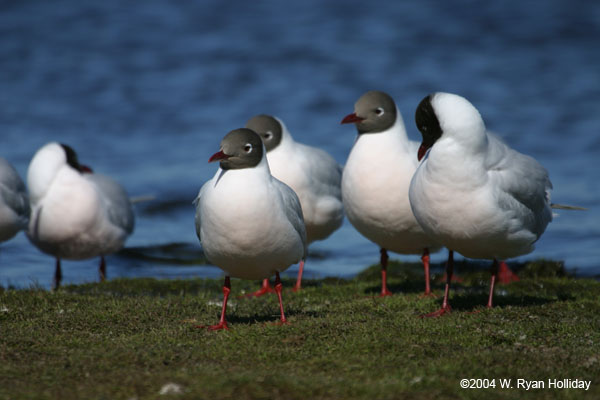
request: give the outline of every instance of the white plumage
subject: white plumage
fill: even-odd
[[[510,148],[498,138],[487,131],[479,113],[467,100],[459,96],[445,93],[437,93],[431,101],[443,133],[425,157],[413,178],[410,190],[410,200],[414,214],[425,231],[449,248],[471,258],[498,259],[507,259],[531,252],[535,242],[541,235],[552,218],[550,202],[550,191],[552,187],[547,171],[534,159]]]
[[[550,196],[551,184],[547,172],[537,161],[510,148],[494,135],[487,131],[480,114],[470,102],[459,96],[447,93],[436,93],[423,99],[417,108],[416,117],[417,126],[423,135],[423,143],[419,151],[419,157],[424,157],[412,179],[409,194],[411,206],[416,218],[426,233],[450,249],[447,267],[447,280],[442,309],[426,316],[439,316],[450,310],[448,299],[450,280],[452,276],[452,255],[454,250],[467,257],[493,260],[489,297],[487,307],[492,307],[494,285],[498,272],[498,261],[529,253],[534,249],[534,245],[552,219]]]
[[[408,139],[402,117],[392,98],[383,92],[371,91],[364,94],[355,104],[355,113],[347,116],[341,123],[356,123],[359,133],[343,170],[342,185],[343,203],[347,217],[354,227],[364,236],[381,247],[382,281],[381,295],[391,294],[386,284],[387,250],[403,254],[421,254],[425,270],[426,284],[425,294],[430,296],[429,277],[429,250],[437,251],[440,245],[423,231],[414,216],[409,202],[408,193],[411,179],[418,165],[417,154],[418,144]]]
[[[295,141],[285,125],[281,120],[277,119],[282,128],[282,136],[280,144],[272,150],[267,152],[267,158],[270,169],[273,176],[290,186],[297,194],[301,204],[305,223],[308,243],[326,238],[341,226],[344,214],[341,193],[341,186],[342,168],[331,155],[321,149],[306,145]]]
[[[291,265],[300,261],[305,255],[306,235],[299,200],[291,188],[271,176],[266,159],[264,157],[256,167],[231,170],[219,169],[213,178],[203,185],[196,200],[196,230],[207,259],[231,276],[246,279],[260,279],[267,278],[285,270]]]
[[[103,256],[117,251],[122,248],[127,236],[133,231],[134,217],[130,201],[124,189],[109,177],[91,172],[88,168],[80,165],[74,152],[70,147],[53,142],[42,147],[34,156],[29,166],[27,179],[32,210],[27,235],[33,244],[43,251],[57,257],[57,273],[56,286],[60,285],[60,259],[84,259],[101,256],[101,276],[103,273],[104,262]]]
[[[223,288],[224,298],[220,322],[208,329],[227,329],[226,312],[228,297],[231,290],[230,276],[247,279],[264,279],[276,275],[275,290],[278,296],[282,323],[286,322],[281,295],[282,287],[279,274],[291,265],[304,259],[306,255],[306,233],[300,201],[292,189],[271,175],[265,155],[266,151],[260,138],[253,130],[243,128],[229,132],[221,142],[221,150],[213,155],[208,162],[220,161],[220,167],[213,178],[203,185],[196,200],[196,231],[207,259],[225,271],[226,275]]]
[[[345,165],[342,183],[343,200],[347,216],[353,225],[361,234],[381,247],[391,251],[403,254],[421,254],[425,248],[434,245],[434,241],[422,230],[411,211],[408,194],[411,178],[418,165],[417,156],[418,144],[408,139],[402,119],[399,112],[395,124],[390,128],[382,132],[370,134],[363,134],[358,136]]]

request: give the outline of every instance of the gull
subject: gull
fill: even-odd
[[[43,252],[52,255],[57,259],[53,287],[59,288],[62,278],[61,259],[77,260],[100,257],[99,271],[101,280],[105,280],[106,272],[105,255],[121,250],[127,237],[132,233],[134,225],[134,217],[129,197],[123,187],[105,175],[94,173],[90,168],[80,164],[76,152],[68,145],[51,142],[39,149],[31,160],[28,170],[27,179],[31,209],[31,217],[27,231],[27,235],[31,242]]]
[[[228,329],[226,318],[227,301],[231,290],[230,276],[245,279],[263,279],[276,275],[275,290],[278,297],[281,323],[286,323],[281,294],[282,286],[279,274],[290,266],[304,259],[306,255],[306,233],[300,201],[292,189],[271,175],[264,146],[258,134],[246,127],[229,132],[221,142],[220,150],[210,157],[209,162],[219,161],[220,167],[213,178],[203,185],[195,201],[196,207],[195,225],[197,234],[208,260],[226,272],[223,289],[224,296],[220,320],[216,325],[208,326],[210,330]]]
[[[425,272],[425,296],[431,295],[429,279],[429,252],[439,250],[439,244],[429,235],[425,233],[413,215],[409,201],[408,192],[411,179],[418,165],[416,154],[418,144],[408,139],[402,117],[393,100],[388,94],[380,91],[369,91],[362,95],[355,104],[354,113],[348,115],[342,120],[341,124],[352,123],[356,124],[358,135],[343,171],[342,184],[342,198],[347,217],[354,227],[365,237],[380,246],[382,273],[381,296],[392,295],[387,286],[387,272],[388,250],[402,254],[421,254]]]
[[[458,95],[447,93],[435,93],[425,97],[418,105],[415,116],[416,124],[424,139],[418,150],[418,158],[422,161],[412,179],[409,194],[411,206],[415,216],[424,231],[449,249],[449,255],[446,267],[446,285],[441,309],[425,316],[440,316],[451,310],[448,300],[450,282],[453,271],[453,252],[457,251],[466,257],[492,260],[490,288],[487,307],[492,307],[494,287],[498,272],[498,261],[530,253],[552,219],[550,196],[552,186],[546,169],[533,158],[515,151],[487,130],[479,112],[469,101]]]

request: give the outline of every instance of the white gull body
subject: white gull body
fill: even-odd
[[[358,135],[344,168],[342,180],[342,195],[346,215],[354,227],[364,236],[384,249],[403,254],[422,254],[425,248],[435,251],[439,248],[435,241],[423,231],[415,218],[411,209],[408,194],[411,179],[418,165],[417,154],[418,144],[408,139],[400,112],[397,110],[396,122],[386,131]]]
[[[8,161],[0,156],[0,242],[7,241],[13,237],[21,230],[25,229],[28,223],[30,210],[29,202],[24,184],[17,172]]]
[[[276,118],[282,128],[282,136],[279,145],[267,153],[267,158],[270,169],[273,176],[290,186],[297,194],[302,207],[308,243],[325,239],[341,226],[344,216],[344,212],[341,194],[341,186],[342,168],[331,155],[321,149],[305,145],[295,141],[285,125],[280,119]]]
[[[225,271],[230,276],[247,279],[263,279],[285,270],[305,257],[306,251],[306,235],[300,203],[294,191],[271,175],[264,153],[257,166],[248,168],[224,170],[219,168],[214,177],[203,185],[196,200],[196,230],[207,259]]]
[[[479,112],[465,99],[459,96],[445,93],[438,93],[431,96],[431,104],[439,122],[442,134],[425,156],[413,178],[410,189],[410,200],[414,214],[425,231],[451,250],[457,251],[466,257],[501,260],[529,253],[534,249],[534,244],[541,235],[552,218],[550,199],[551,183],[546,170],[533,158],[513,150],[494,135],[487,131]]]
[[[127,236],[133,231],[134,217],[130,201],[124,189],[118,184],[104,175],[82,172],[69,164],[64,146],[53,142],[42,147],[34,156],[29,166],[27,179],[32,210],[27,236],[39,249],[60,259],[84,259],[113,253],[122,248]]]

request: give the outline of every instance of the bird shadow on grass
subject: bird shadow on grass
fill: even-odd
[[[275,313],[257,313],[250,315],[243,316],[232,313],[227,315],[227,321],[230,326],[241,325],[249,325],[266,323],[267,324],[271,323],[276,324],[280,322],[279,315]],[[297,316],[304,316],[312,318],[320,317],[324,314],[314,311],[304,311],[291,309],[293,310],[286,310],[285,313],[287,319]],[[215,324],[218,319],[218,317],[215,313]]]
[[[424,293],[425,289],[424,279],[419,280],[409,280],[401,282],[388,283],[388,289],[393,295],[400,294],[411,294]],[[371,286],[364,290],[365,295],[378,295],[381,291],[381,284],[377,285]],[[443,286],[439,285],[435,285],[431,284],[431,290],[436,294],[441,295],[443,292]]]
[[[454,290],[475,292],[477,296],[482,296],[482,304],[487,303],[487,294],[481,294],[489,288],[490,273],[489,269],[490,263],[486,261],[468,260],[455,261],[455,276],[458,280],[452,282],[451,297]],[[388,283],[388,289],[393,293],[403,293],[408,294],[423,293],[425,287],[422,263],[407,263],[395,261],[390,261],[387,269]],[[539,259],[520,263],[510,263],[510,267],[523,279],[535,281],[540,278],[568,278],[572,277],[565,269],[563,261],[556,261]],[[363,290],[368,295],[377,295],[381,289],[380,279],[381,273],[381,265],[375,264],[361,272],[355,279],[375,281],[378,283]],[[431,263],[431,290],[439,296],[443,294],[445,283],[444,272],[446,263]],[[505,305],[511,305],[524,302],[514,299],[533,299],[533,296],[524,296],[516,295]],[[502,306],[504,299],[508,299],[512,296],[495,296],[495,303]],[[496,289],[496,293],[507,285],[499,284]],[[532,303],[523,303],[527,305]]]
[[[327,277],[319,279],[303,279],[301,283],[301,288],[317,288],[322,287],[325,285],[333,285],[347,283],[348,281],[347,279],[335,277]],[[281,279],[285,289],[286,288],[292,288],[295,286],[296,280],[289,279]]]
[[[496,293],[493,300],[493,308],[516,307],[520,307],[539,306],[555,302],[575,299],[575,297],[565,294],[557,298],[542,297],[531,295],[499,295]],[[488,299],[488,294],[480,291],[475,291],[471,292],[466,292],[458,293],[450,296],[449,302],[453,310],[458,311],[473,311],[486,307]],[[436,302],[441,307],[442,301],[441,297]]]

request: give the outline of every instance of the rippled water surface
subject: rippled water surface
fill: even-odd
[[[538,243],[536,251],[524,258],[546,257],[565,260],[567,267],[584,274],[599,274],[600,204],[599,176],[600,129],[600,2],[582,1],[575,6],[566,1],[438,2],[332,2],[152,1],[129,3],[121,1],[38,0],[0,2],[0,153],[24,175],[34,151],[51,139],[67,143],[76,149],[82,162],[119,180],[132,195],[154,194],[156,201],[136,206],[136,229],[123,253],[108,257],[108,277],[158,277],[221,276],[218,268],[201,264],[202,257],[194,229],[192,201],[203,182],[212,177],[216,167],[206,162],[227,132],[242,125],[255,113],[271,113],[283,119],[297,140],[324,148],[343,164],[355,139],[354,128],[338,124],[364,91],[378,88],[394,96],[413,140],[420,138],[413,122],[414,108],[427,93],[446,90],[466,96],[481,112],[488,127],[520,151],[534,156],[549,170],[554,186],[553,201],[589,207],[587,212],[561,212]],[[342,228],[325,241],[314,244],[307,268],[308,276],[351,276],[378,259],[378,248],[359,235],[346,220]],[[0,246],[0,285],[27,286],[34,283],[49,287],[55,262],[31,246],[23,234]],[[64,262],[65,283],[95,280],[97,260]],[[438,253],[433,261],[441,261],[446,253]]]

